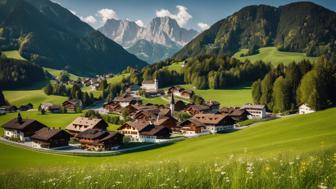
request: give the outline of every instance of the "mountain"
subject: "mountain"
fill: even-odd
[[[178,59],[183,59],[187,57],[207,54],[214,55],[232,55],[242,48],[248,48],[251,54],[255,53],[257,48],[269,46],[275,46],[280,50],[287,51],[304,52],[308,55],[312,56],[316,56],[326,52],[336,44],[336,14],[332,11],[310,2],[297,2],[276,8],[271,6],[263,5],[246,7],[226,18],[217,22],[208,29],[199,35],[173,56]]]
[[[47,0],[0,0],[0,51],[14,50],[18,50],[23,57],[33,63],[48,67],[60,69],[66,69],[73,73],[80,75],[92,75],[110,72],[118,72],[124,69],[128,66],[137,67],[142,67],[147,64],[135,56],[129,53],[119,45],[92,28],[66,9],[57,4]]]
[[[190,30],[180,27],[176,21],[176,20],[169,17],[155,17],[150,23],[148,27],[141,27],[137,25],[134,21],[110,19],[102,27],[98,29],[101,32],[107,37],[115,41],[121,45],[130,52],[136,55],[141,59],[146,61],[150,63],[153,63],[171,56],[180,49],[197,35],[197,31],[190,29]]]

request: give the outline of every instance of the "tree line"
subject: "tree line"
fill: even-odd
[[[45,94],[50,95],[55,95],[66,96],[70,98],[68,99],[79,99],[82,101],[83,105],[87,106],[93,104],[95,100],[99,100],[95,98],[94,97],[92,93],[84,92],[82,91],[80,86],[76,84],[72,85],[73,86],[69,88],[67,87],[62,83],[57,82],[53,84],[49,82],[45,88],[44,86],[44,90]]]
[[[265,76],[265,77],[254,82],[252,86],[252,95],[254,103],[266,105],[268,109],[276,113],[281,112],[296,110],[299,105],[305,103],[315,110],[319,110],[336,105],[336,65],[326,59],[322,58],[313,64],[306,60],[296,63],[292,63],[287,66],[281,64],[271,69]]]
[[[34,83],[45,80],[46,79],[46,75],[44,71],[40,66],[30,63],[26,61],[19,60],[6,58],[5,56],[0,54],[0,87],[3,89],[11,89],[19,87],[31,86],[32,83]]]

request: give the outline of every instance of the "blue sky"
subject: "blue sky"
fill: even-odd
[[[225,0],[149,0],[52,0],[55,2],[70,10],[94,27],[97,28],[103,25],[104,21],[109,18],[128,19],[136,21],[140,25],[146,25],[156,16],[169,16],[177,19],[179,24],[186,28],[192,28],[199,31],[228,16],[245,6],[252,5],[265,4],[274,6],[278,6],[297,1],[289,0],[239,0],[229,1]],[[313,2],[334,11],[336,10],[336,0],[314,0]]]

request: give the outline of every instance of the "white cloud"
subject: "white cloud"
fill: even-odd
[[[138,20],[134,22],[138,25],[138,26],[143,27],[145,26],[142,20]]]
[[[167,17],[165,16],[175,19],[180,26],[184,26],[192,17],[188,12],[186,7],[179,5],[177,5],[176,8],[177,8],[177,12],[176,14],[172,14],[169,10],[165,9],[161,9],[156,11],[156,16],[159,17]]]
[[[109,19],[118,19],[117,13],[114,10],[105,8],[103,9],[102,9],[97,12],[97,16],[101,18],[104,23]]]
[[[84,17],[80,17],[81,20],[89,24],[91,24],[91,25],[96,23],[97,22],[96,18],[90,15],[91,16]]]
[[[209,25],[205,23],[200,22],[197,24],[198,26],[201,30],[202,31],[209,29],[210,26]]]

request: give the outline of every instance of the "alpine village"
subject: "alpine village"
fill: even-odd
[[[180,1],[176,2],[164,1],[120,1],[8,0],[0,0],[0,188],[155,188],[204,188],[208,189],[237,188],[305,188],[336,189],[336,123],[334,119],[336,112],[336,2],[330,1],[307,2],[293,1],[281,1],[255,5],[239,0],[239,6],[222,1]],[[212,15],[198,14],[200,10]],[[140,11],[136,6],[145,6]]]

